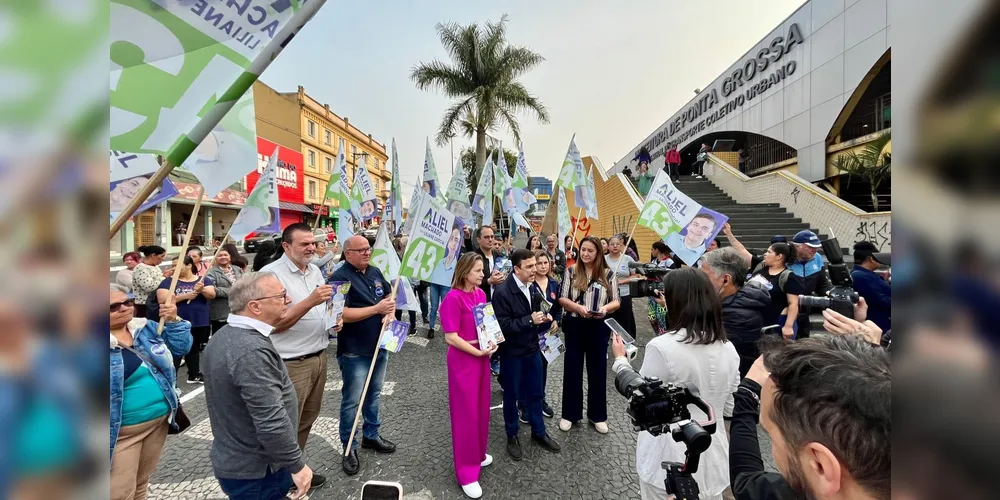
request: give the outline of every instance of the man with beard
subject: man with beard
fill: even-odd
[[[737,499],[888,500],[891,494],[891,426],[892,422],[891,375],[888,353],[861,336],[828,335],[765,347],[734,395],[735,404],[730,434],[730,474],[733,493]],[[757,419],[770,437],[778,474],[764,471],[757,435]]]

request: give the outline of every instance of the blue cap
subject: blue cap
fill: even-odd
[[[813,248],[821,248],[822,246],[820,240],[816,234],[809,230],[802,230],[794,235],[792,242],[796,244],[804,244]]]
[[[787,243],[787,239],[785,236],[781,235],[775,235],[775,236],[771,238],[770,242],[771,244],[780,243]]]

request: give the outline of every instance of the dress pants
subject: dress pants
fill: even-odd
[[[574,422],[581,420],[583,415],[583,372],[586,365],[588,387],[587,398],[587,417],[594,422],[605,422],[607,418],[607,396],[606,398],[608,351],[610,331],[602,320],[564,316],[565,346],[562,418]]]
[[[147,498],[149,481],[160,459],[168,432],[167,415],[150,421],[134,425],[121,427],[112,459],[110,475],[110,500],[143,500]]]
[[[317,356],[295,361],[285,361],[285,365],[297,396],[299,417],[297,433],[297,439],[299,447],[304,450],[312,426],[319,415],[327,377],[327,354],[324,350]]]
[[[473,356],[454,347],[449,347],[447,354],[448,387],[455,472],[459,485],[465,485],[479,481],[481,463],[485,458],[489,433],[491,386],[491,375],[488,357]]]
[[[547,435],[542,413],[543,381],[542,356],[540,352],[525,356],[513,356],[506,354],[500,358],[503,392],[503,411],[507,438],[517,436],[519,430],[518,407],[517,402],[522,400],[525,419],[529,421],[533,436],[543,436]]]

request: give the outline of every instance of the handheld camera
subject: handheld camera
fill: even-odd
[[[630,262],[628,265],[629,269],[635,270],[637,274],[643,275],[647,278],[629,283],[631,297],[650,297],[663,292],[664,288],[662,281],[663,278],[671,269],[658,266],[652,263],[642,263]]]
[[[828,308],[848,317],[853,317],[854,307],[859,302],[859,294],[852,289],[853,282],[846,264],[837,238],[833,237],[821,242],[824,253],[829,262],[828,269],[831,281],[834,286],[828,293],[826,297],[819,297],[808,295],[799,295],[799,305],[806,313],[819,312]]]

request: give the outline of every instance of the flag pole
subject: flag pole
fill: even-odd
[[[638,226],[638,221],[633,227],[628,235],[625,245],[619,258],[619,262],[615,270],[615,275],[616,277],[621,268],[621,266],[624,262],[624,256],[629,244],[633,237],[635,231]]]
[[[313,230],[317,229],[327,198],[328,190],[327,188],[324,193],[316,219],[314,223]],[[327,213],[332,215],[331,211]]]
[[[194,222],[198,216],[204,195],[205,189],[203,185],[200,184],[197,199],[190,218],[191,223],[188,225],[182,247],[182,252],[179,257],[179,262],[182,266],[185,256],[185,249],[189,246],[195,225]],[[167,301],[167,305],[174,304],[174,295],[179,277],[179,272],[175,266],[173,271],[169,288],[169,296]],[[159,320],[157,332],[158,335],[162,334],[166,319],[161,316]]]
[[[393,314],[386,314],[382,322],[380,334],[375,346],[375,350],[363,388],[354,420],[351,433],[347,445],[344,450],[344,457],[349,456],[355,436],[370,383],[379,354],[381,348],[381,344],[388,325],[394,317]],[[401,269],[392,287],[390,296],[394,301],[401,279]]]

